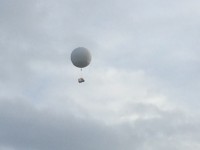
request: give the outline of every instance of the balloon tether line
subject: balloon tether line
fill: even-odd
[[[79,70],[81,70],[80,75],[81,79],[82,77],[82,68]]]

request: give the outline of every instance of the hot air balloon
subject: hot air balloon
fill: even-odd
[[[71,60],[73,65],[79,68],[81,68],[81,72],[82,70],[82,68],[86,67],[90,64],[91,60],[91,55],[88,49],[87,49],[83,47],[79,47],[75,49],[74,49],[71,54]],[[85,81],[82,77],[78,79],[78,82],[81,83]]]

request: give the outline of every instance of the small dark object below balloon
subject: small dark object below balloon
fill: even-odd
[[[79,78],[78,81],[80,83],[84,82],[86,81],[82,78]]]

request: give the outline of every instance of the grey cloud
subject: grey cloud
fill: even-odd
[[[28,1],[0,0],[0,108],[0,148],[5,147],[16,149],[31,149],[35,150],[50,149],[101,149],[130,150],[135,149],[139,150],[148,149],[178,149],[199,148],[198,140],[199,128],[199,109],[199,55],[199,4],[198,0],[184,1],[175,0],[167,1],[152,0],[116,1],[109,0],[105,1],[77,0],[73,1],[57,0]],[[124,70],[138,71],[143,70],[159,90],[175,108],[183,106],[188,109],[191,114],[195,114],[196,119],[189,117],[188,113],[166,112],[155,106],[142,103],[125,106],[122,113],[124,115],[136,114],[140,116],[135,122],[126,122],[120,125],[106,126],[103,122],[94,120],[77,118],[69,109],[74,109],[83,113],[89,113],[82,109],[72,94],[80,96],[89,89],[94,89],[95,84],[98,84],[97,73],[104,77],[104,70],[113,68],[120,72]],[[92,50],[93,58],[92,65],[93,72],[89,75],[94,83],[93,87],[81,86],[86,89],[80,93],[72,78],[77,78],[68,58],[72,49],[82,45]],[[54,110],[37,110],[33,104],[45,102],[47,106],[51,101],[66,101],[69,111],[64,117],[54,114]],[[105,101],[95,97],[99,93],[89,91],[94,102]],[[145,119],[145,115],[157,115],[158,118]],[[106,94],[110,96],[115,95],[115,90]],[[114,103],[121,100],[112,99]],[[19,100],[23,98],[29,102]],[[98,89],[106,89],[104,86]],[[11,97],[15,102],[10,101]],[[85,105],[90,105],[88,101]]]
[[[192,117],[188,116],[181,112],[161,112],[160,118],[143,119],[139,119],[133,122],[128,122],[118,125],[107,126],[97,121],[89,119],[77,118],[68,112],[63,116],[58,115],[48,110],[38,110],[28,103],[20,100],[16,101],[6,100],[1,99],[0,104],[1,109],[0,116],[1,123],[0,126],[0,142],[2,146],[17,149],[26,149],[41,150],[66,149],[75,150],[82,149],[86,150],[95,149],[118,150],[125,149],[129,150],[134,149],[142,150],[147,149],[168,149],[169,147],[173,150],[181,148],[184,149],[193,148],[198,145],[199,133],[199,121],[194,121]]]
[[[109,148],[119,149],[118,138],[115,134],[113,129],[105,126],[104,125],[100,125],[96,122],[91,120],[86,120],[75,118],[71,115],[67,114],[62,117],[56,115],[51,112],[47,111],[39,111],[34,108],[29,104],[23,101],[11,102],[8,100],[1,100],[1,123],[0,127],[1,131],[1,140],[0,144],[17,149],[54,149],[102,149]]]

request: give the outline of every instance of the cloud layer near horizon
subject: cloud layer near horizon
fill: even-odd
[[[198,109],[200,105],[199,100],[200,96],[198,91],[200,87],[199,78],[199,47],[199,27],[200,23],[199,18],[200,14],[199,7],[200,3],[196,0],[187,1],[171,0],[166,2],[157,0],[149,1],[145,0],[123,1],[100,1],[82,0],[70,1],[58,0],[26,1],[0,0],[0,106],[0,150],[51,150],[60,149],[77,150],[81,149],[86,150],[133,150],[157,150],[164,149],[177,150],[196,149],[200,148],[199,137],[199,119],[200,113]],[[93,59],[91,65],[82,72],[87,82],[80,85],[76,81],[81,72],[71,64],[70,59],[71,50],[80,46],[87,47],[91,51]]]

